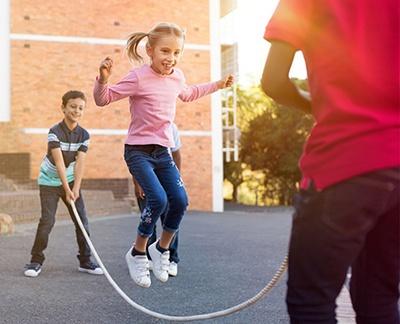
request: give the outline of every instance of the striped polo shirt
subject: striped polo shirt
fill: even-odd
[[[83,128],[78,125],[73,131],[69,129],[63,119],[63,121],[54,126],[49,130],[48,137],[48,148],[47,153],[41,164],[38,180],[38,185],[55,186],[61,186],[62,183],[57,171],[55,163],[51,153],[51,150],[55,148],[60,148],[61,150],[66,169],[66,173],[68,184],[74,180],[74,169],[76,161],[75,162],[78,151],[87,152],[90,138],[89,133]]]

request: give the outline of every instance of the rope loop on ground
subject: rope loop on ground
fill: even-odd
[[[82,232],[96,260],[103,271],[108,281],[118,293],[125,301],[136,309],[148,315],[161,319],[172,321],[188,321],[205,320],[225,316],[239,311],[255,303],[267,295],[276,284],[285,272],[287,268],[288,257],[286,255],[277,271],[267,285],[251,298],[235,306],[222,310],[210,313],[186,316],[180,316],[168,315],[156,312],[142,306],[133,301],[118,285],[113,279],[101,260],[82,223],[73,201],[70,202],[75,217]]]

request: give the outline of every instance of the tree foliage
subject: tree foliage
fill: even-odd
[[[278,105],[270,100],[266,100],[265,103],[266,108],[263,113],[250,120],[248,130],[242,133],[241,144],[241,155],[244,162],[253,170],[257,170],[262,171],[265,175],[265,195],[282,205],[287,205],[291,203],[291,199],[296,189],[297,184],[301,177],[298,162],[306,138],[313,123],[312,117],[294,109],[289,108]]]
[[[248,169],[263,173],[264,184],[263,198],[281,205],[287,205],[291,203],[291,198],[295,191],[301,175],[298,166],[298,162],[306,138],[313,123],[313,118],[299,111],[278,105],[271,99],[264,95],[260,88],[255,86],[248,89],[238,89],[238,111],[238,125],[241,131],[239,162],[225,162],[224,169],[224,176],[232,185],[234,190],[233,199],[237,198],[237,189],[246,179],[243,174]],[[307,89],[306,81],[295,81],[302,89]]]

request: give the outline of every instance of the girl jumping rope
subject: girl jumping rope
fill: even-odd
[[[179,61],[183,50],[185,35],[180,27],[172,23],[160,23],[147,33],[141,32],[132,33],[127,42],[127,53],[129,58],[134,61],[142,62],[143,58],[138,53],[138,44],[147,37],[146,52],[152,62],[131,70],[124,78],[114,85],[106,85],[112,72],[113,62],[110,57],[105,58],[100,65],[94,88],[94,98],[97,106],[104,106],[114,101],[129,97],[131,120],[125,145],[124,157],[130,172],[143,189],[146,197],[146,205],[141,215],[141,220],[138,226],[138,234],[133,245],[126,254],[126,260],[131,278],[140,286],[148,288],[151,284],[146,248],[146,244],[160,215],[168,209],[163,225],[163,229],[160,239],[149,246],[149,253],[153,261],[153,273],[158,280],[164,282],[168,281],[169,257],[169,246],[180,223],[188,204],[187,194],[179,172],[168,151],[168,147],[174,147],[171,126],[175,116],[177,98],[187,102],[192,101],[233,84],[233,76],[230,75],[220,81],[190,86],[186,85],[183,72],[175,67]]]

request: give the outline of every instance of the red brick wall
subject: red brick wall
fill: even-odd
[[[167,2],[160,0],[135,1],[131,0],[108,0],[104,1],[88,0],[63,0],[59,1],[43,0],[11,0],[11,12],[12,16],[11,25],[12,33],[28,33],[37,34],[91,37],[118,38],[125,38],[134,31],[147,31],[158,22],[165,21],[175,22],[187,30],[187,43],[209,44],[209,6],[208,1],[202,0],[197,1],[191,0],[171,0]],[[115,22],[119,22],[119,26],[114,26]],[[29,15],[29,21],[24,17]]]
[[[95,106],[92,96],[93,83],[100,61],[107,55],[114,57],[115,65],[111,82],[115,82],[124,75],[130,67],[122,46],[114,45],[94,45],[73,43],[12,40],[11,44],[12,114],[10,123],[0,123],[2,138],[0,145],[0,152],[29,152],[31,156],[31,179],[37,176],[40,163],[46,151],[46,135],[23,134],[21,128],[48,128],[62,119],[60,104],[62,94],[71,89],[83,90],[88,96],[87,107],[81,123],[84,128],[115,129],[127,129],[130,118],[127,99],[112,104],[104,109]],[[209,1],[194,1],[172,0],[166,5],[165,1],[133,1],[110,0],[104,1],[86,0],[53,1],[47,0],[12,0],[11,5],[11,32],[15,34],[34,34],[64,36],[124,39],[133,31],[147,31],[156,23],[162,21],[172,21],[187,29],[187,43],[209,45]],[[211,137],[182,137],[183,168],[182,172],[190,197],[192,209],[210,210],[212,205],[211,162]],[[92,135],[85,173],[87,179],[114,179],[130,177],[123,158],[124,135]],[[181,130],[211,130],[210,97],[191,103],[178,102],[176,123]],[[185,73],[188,83],[206,82],[210,80],[210,56],[208,51],[191,50],[186,48],[183,58],[179,66]]]
[[[182,141],[182,175],[189,197],[189,207],[193,209],[198,209],[210,210],[212,198],[211,173],[212,164],[211,163],[211,137],[184,137]]]

